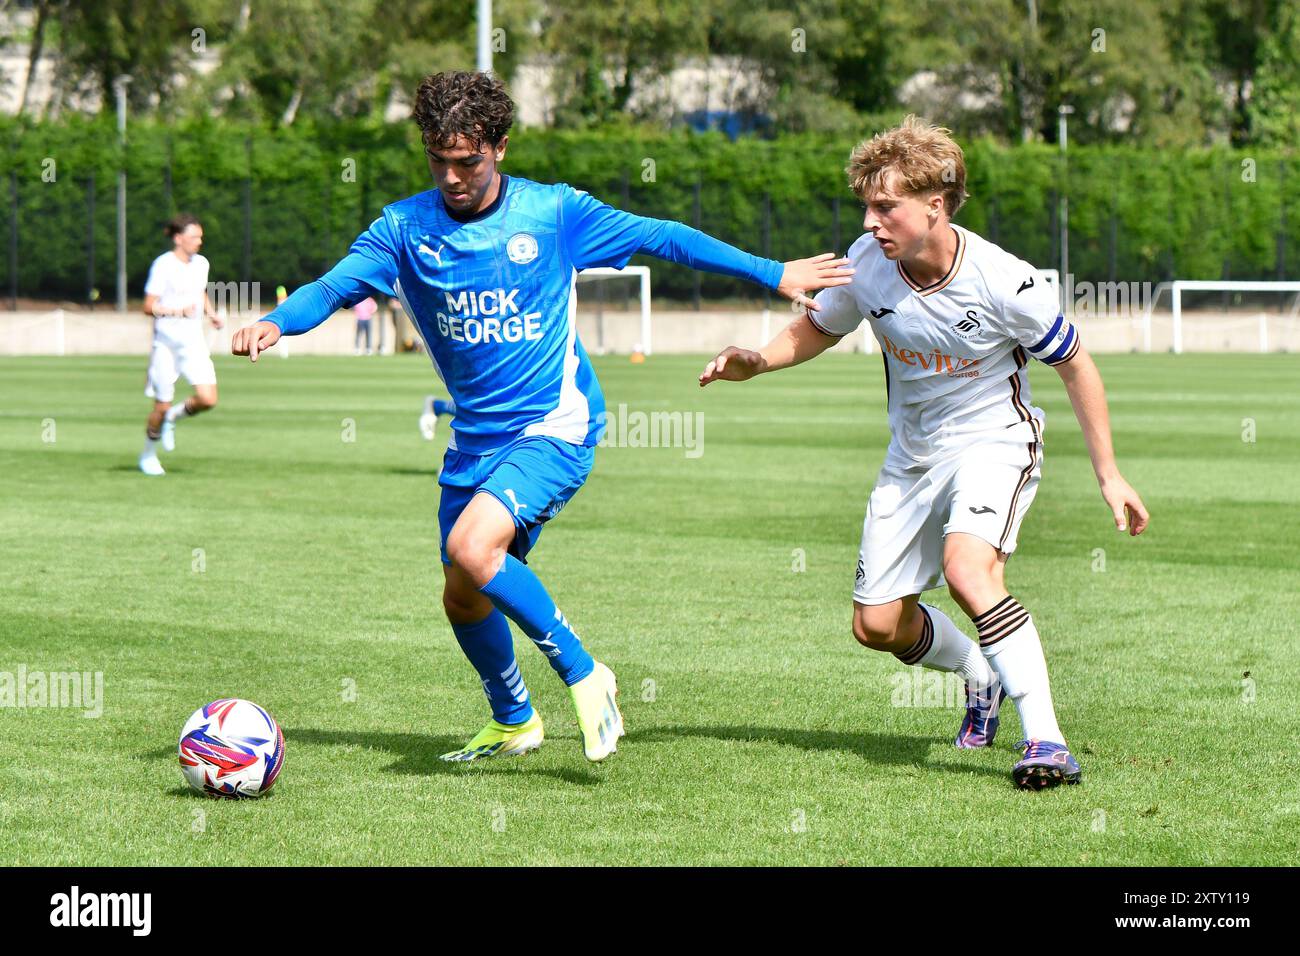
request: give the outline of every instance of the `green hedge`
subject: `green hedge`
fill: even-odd
[[[0,152],[6,243],[12,223],[11,184],[18,193],[18,294],[83,300],[91,283],[111,299],[115,270],[115,193],[117,172],[124,162],[128,180],[128,270],[132,294],[139,295],[151,259],[166,248],[160,227],[177,210],[193,211],[203,219],[214,280],[256,280],[266,289],[309,282],[332,264],[386,203],[428,187],[428,176],[414,126],[349,123],[275,130],[214,120],[175,125],[134,122],[124,151],[110,120],[75,117],[59,124],[34,125],[11,118],[0,119],[0,134],[10,147]],[[1068,169],[1053,146],[965,143],[972,197],[957,220],[1042,267],[1058,265],[1056,208],[1059,191],[1068,181],[1071,267],[1078,280],[1158,281],[1169,278],[1297,278],[1300,269],[1300,160],[1280,154],[1222,149],[1179,153],[1123,147],[1071,148]],[[568,181],[613,204],[644,215],[680,220],[757,253],[781,259],[844,248],[860,233],[861,206],[846,188],[843,167],[851,143],[814,137],[728,140],[720,135],[664,134],[623,128],[583,133],[527,129],[514,132],[504,169],[543,181]],[[746,284],[647,259],[656,267],[655,295],[680,298],[760,294]],[[46,158],[55,160],[53,183],[41,180]],[[343,181],[346,160],[355,161],[355,182]],[[91,193],[95,205],[93,239],[88,225]],[[1243,169],[1244,160],[1254,161],[1253,183]]]

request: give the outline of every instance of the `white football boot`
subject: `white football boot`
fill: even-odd
[[[421,434],[426,441],[433,441],[435,436],[437,421],[437,416],[434,411],[434,396],[430,395],[425,398],[423,411],[419,419],[419,429]]]
[[[165,471],[162,466],[158,458],[156,453],[152,452],[141,453],[138,463],[140,471],[147,475],[154,476],[160,476],[165,475]]]

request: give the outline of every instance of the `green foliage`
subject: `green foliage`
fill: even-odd
[[[560,125],[578,127],[609,122],[627,110],[631,97],[670,72],[682,57],[705,54],[707,19],[693,0],[661,0],[655,3],[621,0],[593,4],[588,0],[554,0],[546,5],[541,25],[542,47],[556,65],[554,94],[559,101],[556,118]],[[647,100],[657,106],[670,95],[664,88]]]
[[[1071,136],[1076,143],[1139,143],[1177,149],[1221,143],[1279,145],[1294,141],[1300,93],[1296,54],[1300,0],[990,0],[954,4],[949,0],[602,0],[495,0],[491,25],[494,69],[513,86],[534,88],[531,105],[548,125],[583,130],[629,119],[671,129],[697,108],[751,117],[774,133],[851,135],[873,116],[911,111],[933,118],[968,138],[1055,141],[1058,106],[1073,105]],[[475,66],[474,4],[454,11],[442,0],[38,0],[44,55],[55,65],[52,93],[26,107],[33,115],[54,118],[64,105],[95,103],[111,111],[113,77],[129,72],[133,115],[194,118],[214,114],[230,119],[291,125],[301,119],[382,118],[430,72]]]
[[[72,88],[96,89],[107,111],[113,110],[115,77],[126,73],[133,78],[126,95],[136,109],[150,105],[154,98],[165,107],[176,93],[176,80],[189,72],[186,63],[191,50],[191,30],[200,4],[194,0],[97,0],[93,2],[62,3],[54,8],[59,18],[57,34],[60,56],[60,81]]]
[[[19,177],[20,294],[83,299],[89,286],[88,177],[94,173],[94,283],[110,290],[114,266],[114,193],[119,157],[125,157],[129,188],[128,263],[131,288],[138,293],[152,258],[165,249],[160,227],[182,208],[203,217],[214,279],[260,281],[264,288],[309,282],[329,268],[386,204],[430,186],[412,124],[298,122],[288,129],[205,118],[173,124],[134,123],[123,154],[110,121],[74,117],[59,125],[0,120],[0,137],[14,144],[0,159],[0,173]],[[1058,266],[1055,210],[1061,189],[1068,181],[1072,272],[1081,280],[1157,281],[1168,278],[1275,278],[1280,271],[1289,278],[1300,273],[1300,160],[1288,153],[1228,149],[1157,151],[1129,146],[1072,146],[1067,170],[1057,149],[1043,144],[1008,146],[985,137],[966,143],[971,199],[957,220],[1043,268]],[[731,142],[719,134],[663,133],[627,122],[606,131],[515,130],[503,167],[506,172],[546,182],[564,181],[638,214],[684,222],[757,254],[783,260],[831,250],[842,252],[860,233],[860,206],[845,184],[843,167],[855,137],[818,134]],[[755,286],[648,259],[656,267],[656,296],[761,296]],[[42,160],[55,159],[57,180],[42,182]]]
[[[1293,147],[1300,141],[1300,58],[1296,55],[1300,47],[1300,0],[1288,0],[1280,11],[1278,29],[1265,38],[1252,106],[1253,131],[1260,142],[1267,145]]]

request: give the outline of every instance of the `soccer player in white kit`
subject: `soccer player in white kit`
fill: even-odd
[[[157,455],[159,445],[165,451],[173,451],[175,422],[215,407],[218,398],[215,370],[205,338],[203,323],[205,317],[219,330],[224,323],[213,309],[207,293],[209,261],[198,252],[203,240],[202,226],[194,215],[182,214],[170,221],[165,231],[174,244],[172,250],[157,257],[152,264],[146,284],[143,311],[154,318],[154,335],[147,376],[145,394],[156,402],[146,422],[146,441],[138,462],[140,470],[149,476],[165,474]],[[195,391],[182,405],[173,405],[176,380],[183,375]]]
[[[1012,779],[1026,790],[1079,782],[1081,771],[1056,721],[1043,650],[1031,615],[1004,587],[1004,568],[1040,479],[1045,414],[1031,403],[1027,366],[1030,357],[1054,367],[1061,376],[1085,439],[1102,494],[1118,529],[1137,536],[1148,526],[1148,511],[1115,465],[1103,382],[1074,325],[1061,315],[1056,293],[1032,266],[949,220],[967,197],[963,153],[945,130],[908,117],[902,125],[857,145],[847,168],[851,188],[865,204],[864,230],[847,254],[856,273],[850,284],[818,293],[819,312],[803,314],[758,352],[729,346],[705,367],[699,381],[740,380],[808,361],[868,320],[884,357],[891,441],[867,509],[856,573],[852,630],[863,646],[892,653],[905,664],[958,673],[967,681],[968,708],[955,744],[961,748],[989,747],[997,730],[999,706],[1007,695],[1015,701],[1025,733]],[[943,584],[977,629],[979,642],[970,640],[940,609],[919,602],[921,593]]]

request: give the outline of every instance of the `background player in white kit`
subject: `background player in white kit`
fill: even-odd
[[[156,454],[160,444],[164,451],[173,451],[175,422],[215,407],[218,398],[215,370],[205,338],[204,316],[219,330],[225,324],[215,312],[207,295],[209,261],[198,252],[203,240],[203,229],[196,217],[184,213],[171,220],[165,230],[173,245],[172,250],[157,257],[152,264],[146,284],[143,311],[154,318],[154,332],[145,393],[156,401],[146,424],[146,442],[139,459],[139,469],[147,475],[165,474]],[[175,382],[183,375],[195,391],[182,405],[173,405]]]
[[[868,317],[884,358],[892,440],[867,507],[854,591],[853,635],[866,647],[893,653],[905,664],[958,673],[967,681],[968,709],[955,743],[964,749],[991,745],[1003,697],[1016,701],[1025,734],[1012,779],[1025,789],[1079,782],[1080,769],[1057,723],[1040,639],[1030,614],[1004,588],[1004,568],[1040,479],[1044,413],[1030,403],[1027,355],[1056,367],[1071,399],[1105,500],[1119,530],[1138,535],[1148,526],[1148,512],[1115,464],[1103,383],[1074,326],[1060,314],[1056,293],[1033,267],[949,220],[967,197],[963,153],[945,130],[908,117],[901,126],[857,145],[847,168],[851,188],[865,204],[865,231],[847,253],[856,275],[848,286],[826,289],[816,297],[821,311],[801,315],[759,352],[729,347],[707,365],[699,381],[742,380],[809,360],[824,351]],[[919,603],[920,593],[944,583],[978,630],[978,645],[937,608]]]

